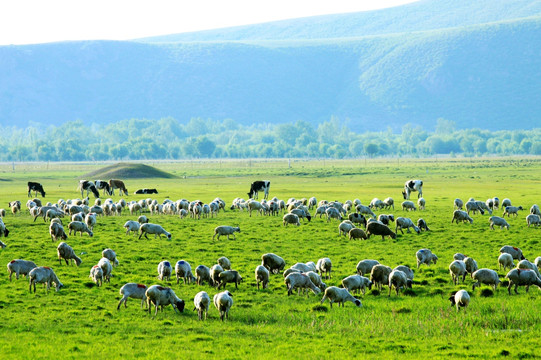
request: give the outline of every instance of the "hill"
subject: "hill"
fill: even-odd
[[[128,179],[151,178],[160,178],[164,179],[175,178],[175,176],[150,166],[142,164],[118,163],[117,164],[111,165],[83,175],[80,178],[97,179]]]

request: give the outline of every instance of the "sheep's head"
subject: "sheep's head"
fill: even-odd
[[[182,299],[178,299],[180,300],[176,302],[176,307],[180,312],[184,312],[183,311],[185,307],[185,303]]]

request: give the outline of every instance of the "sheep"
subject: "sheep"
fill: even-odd
[[[414,277],[414,273],[412,269],[405,265],[400,265],[396,267],[392,270],[399,270],[405,273],[407,278],[412,281]]]
[[[352,229],[355,228],[355,225],[348,220],[344,220],[346,221],[341,222],[338,227],[339,232],[339,236],[342,235],[346,236],[345,235]]]
[[[251,199],[246,202],[248,209],[250,218],[252,215],[252,211],[257,211],[258,214],[261,215],[263,211],[263,205],[259,202]]]
[[[146,296],[147,286],[143,284],[133,283],[127,283],[120,288],[119,292],[122,297],[118,303],[117,310],[119,310],[123,302],[126,309],[127,305],[128,298],[141,299],[141,308],[143,308],[143,304],[146,303]]]
[[[399,294],[399,289],[402,288],[411,288],[412,286],[412,280],[408,279],[407,275],[402,271],[400,270],[395,269],[390,272],[388,279],[389,278],[388,284],[389,288],[389,292],[388,296],[390,297],[393,285],[395,288],[397,297]]]
[[[286,285],[288,292],[288,296],[292,294],[295,289],[298,289],[299,295],[301,289],[309,289],[317,295],[321,292],[320,288],[319,288],[311,281],[309,276],[303,273],[292,272],[286,277],[284,281]]]
[[[359,261],[359,262],[356,267],[356,270],[359,275],[370,274],[372,269],[374,266],[379,264],[380,263],[376,260],[367,259]]]
[[[366,228],[367,222],[367,221],[365,217],[362,214],[358,213],[352,213],[348,215],[348,220],[354,224],[363,224]]]
[[[325,275],[325,279],[330,279],[331,277],[332,263],[330,259],[331,258],[326,257],[325,258],[321,258],[317,261],[316,268],[317,271],[322,277],[324,273]]]
[[[421,232],[423,230],[427,231],[430,231],[425,220],[421,218],[420,217],[417,221],[417,226]]]
[[[536,204],[535,204],[531,206],[530,210],[530,214],[536,215],[541,217],[541,211],[538,205]]]
[[[210,285],[213,285],[212,280],[210,274],[210,270],[207,266],[203,265],[198,265],[195,271],[196,275],[196,284],[198,285],[202,285],[203,281],[207,281]]]
[[[231,261],[226,257],[224,256],[217,259],[217,263],[225,270],[231,270]]]
[[[322,305],[326,299],[329,299],[331,309],[332,308],[332,304],[336,302],[343,307],[346,301],[350,301],[354,303],[358,307],[362,307],[361,301],[355,298],[351,295],[347,289],[343,288],[339,288],[335,286],[331,286],[326,289],[323,297],[321,301]]]
[[[228,291],[223,291],[223,292],[215,294],[213,300],[215,306],[218,311],[219,311],[221,320],[224,321],[224,319],[229,319],[229,313],[230,309],[233,304],[232,294]]]
[[[501,253],[499,257],[498,258],[499,269],[501,269],[503,267],[504,272],[507,269],[505,268],[509,268],[509,271],[513,266],[514,268],[514,264],[512,255],[507,253]]]
[[[426,264],[428,267],[432,261],[435,265],[437,262],[438,258],[435,253],[434,255],[429,249],[421,249],[416,252],[417,264],[417,268],[418,270],[421,264]]]
[[[214,240],[217,234],[219,241],[220,236],[222,235],[226,235],[228,240],[230,235],[234,235],[233,236],[234,241],[236,238],[234,233],[237,232],[241,233],[240,227],[235,227],[223,225],[219,226],[214,229],[214,236],[213,234],[212,240]]]
[[[348,233],[349,239],[364,239],[366,240],[368,238],[364,230],[359,228],[352,228]]]
[[[462,210],[464,205],[463,201],[461,199],[457,198],[454,200],[454,204],[453,209],[460,210]]]
[[[85,218],[85,214],[82,212],[74,214],[71,217],[71,221],[76,221],[83,222]]]
[[[51,209],[47,210],[44,220],[51,220],[54,218],[63,218],[65,214],[64,213],[64,212],[58,209]]]
[[[417,203],[419,210],[425,210],[426,200],[422,197],[418,199]]]
[[[103,279],[108,282],[110,283],[110,279],[112,271],[112,266],[110,262],[107,258],[102,257],[99,261],[97,265],[103,270]]]
[[[482,284],[491,285],[495,291],[497,286],[500,282],[497,272],[491,269],[481,268],[473,273],[472,276],[473,280],[476,281],[472,286],[473,291],[476,287],[480,287]]]
[[[164,281],[162,280],[170,281],[170,277],[172,273],[172,267],[170,262],[168,261],[161,261],[158,265],[157,269],[158,275],[158,279]],[[177,284],[178,282],[178,275],[177,277]]]
[[[60,281],[57,276],[54,272],[50,267],[35,267],[28,273],[29,283],[29,291],[32,292],[32,285],[34,288],[34,294],[36,291],[36,283],[46,283],[46,291],[48,292],[50,288],[52,283],[55,283],[57,293],[64,285]]]
[[[69,234],[70,236],[73,230],[75,236],[77,232],[80,232],[80,236],[82,236],[83,231],[84,232],[88,233],[90,237],[93,237],[93,233],[88,227],[85,223],[78,221],[73,221],[68,224]]]
[[[311,197],[308,202],[308,206],[310,210],[317,206],[317,199],[315,197]]]
[[[413,201],[406,200],[401,203],[402,209],[404,211],[416,211],[417,209]]]
[[[19,275],[27,276],[29,272],[33,269],[37,267],[37,265],[33,262],[28,260],[16,259],[17,260],[12,260],[7,264],[7,268],[9,273],[9,277],[10,283],[12,280],[12,274],[15,273],[17,281],[19,279]]]
[[[302,218],[304,222],[305,217],[310,223],[311,219],[311,216],[307,210],[297,208],[296,209],[292,209],[289,213],[297,215],[299,218],[300,219]]]
[[[203,314],[206,321],[207,318],[208,310],[209,310],[209,306],[211,301],[209,296],[205,291],[201,291],[195,295],[194,300],[194,307],[193,311],[197,310],[198,312],[198,316],[199,320],[203,320]]]
[[[288,276],[290,273],[297,272],[304,272],[300,270],[295,268],[289,268],[283,272],[283,276],[284,278]]]
[[[332,207],[328,207],[325,211],[325,212],[327,216],[327,222],[328,222],[332,219],[337,219],[341,221],[342,221],[342,217],[340,213],[336,208]]]
[[[307,262],[306,264],[304,263],[297,263],[292,266],[291,267],[291,268],[296,269],[302,272],[306,272],[311,271],[317,272],[317,266],[312,262]]]
[[[390,197],[387,197],[387,198],[383,200],[384,208],[386,209],[390,209],[392,207],[393,211],[394,209],[394,199]]]
[[[88,228],[92,231],[97,222],[96,217],[97,216],[96,213],[88,213],[85,218],[85,222]]]
[[[148,239],[147,233],[148,234],[155,234],[155,240],[158,235],[161,238],[162,234],[166,236],[168,240],[171,240],[171,233],[167,232],[163,227],[157,224],[147,223],[140,225],[139,231],[139,235],[138,239],[140,239],[144,233],[145,238]]]
[[[480,207],[479,203],[474,200],[473,201],[469,200],[465,205],[466,210],[468,215],[470,214],[470,210],[474,215],[476,212],[480,212],[482,216],[483,214],[484,216],[484,209]]]
[[[514,217],[516,217],[518,216],[518,212],[519,210],[523,210],[522,206],[514,207],[516,206],[506,206],[502,216],[503,217],[507,214],[508,217],[510,217],[510,215],[514,215]]]
[[[218,284],[217,288],[223,287],[225,291],[225,287],[228,282],[231,283],[235,283],[235,288],[238,289],[238,284],[242,282],[242,278],[240,274],[235,270],[223,270],[218,276],[220,281]]]
[[[526,286],[526,293],[528,293],[530,285],[535,285],[541,288],[541,280],[534,271],[527,269],[513,269],[507,273],[506,278],[509,279],[508,292],[511,296],[511,286],[515,285],[514,291],[518,294],[517,290],[518,286]]]
[[[114,250],[107,248],[102,251],[102,257],[106,258],[111,261],[113,266],[118,266],[119,264],[119,262],[116,256],[116,254]]]
[[[356,290],[358,294],[360,289],[362,292],[362,294],[365,295],[366,288],[371,289],[372,283],[369,278],[356,274],[355,275],[351,275],[343,279],[341,283],[344,288],[351,292]]]
[[[376,218],[376,216],[374,212],[372,211],[370,207],[366,206],[361,204],[356,206],[356,211],[359,213],[365,215],[363,214],[369,215],[373,218]]]
[[[90,269],[90,273],[89,277],[95,282],[98,287],[102,285],[103,283],[103,270],[100,266],[96,265],[95,265]]]
[[[370,281],[376,286],[377,286],[379,291],[381,291],[383,285],[387,285],[389,281],[389,275],[392,271],[393,270],[389,267],[381,264],[376,264],[372,269],[370,275]]]
[[[310,279],[314,285],[315,285],[322,291],[324,291],[326,287],[326,285],[322,280],[320,275],[313,271],[309,271],[305,273]]]
[[[132,220],[128,220],[123,226],[126,230],[126,235],[129,235],[131,231],[132,232],[136,233],[139,231],[140,225],[138,222]]]
[[[394,222],[395,220],[394,215],[392,214],[379,214],[377,220],[380,222],[388,226],[390,222]]]
[[[504,198],[501,203],[501,207],[504,208],[508,206],[512,206],[511,201],[510,199],[506,198]]]
[[[530,214],[526,216],[526,221],[529,228],[530,226],[531,225],[537,226],[541,225],[541,217],[538,215],[534,214]]]
[[[465,310],[470,301],[470,297],[467,291],[465,290],[459,290],[459,291],[452,293],[449,299],[451,303],[451,306],[456,306],[458,312],[460,307],[464,307]]]
[[[257,287],[259,291],[260,286],[260,282],[262,284],[262,288],[264,289],[268,287],[269,277],[269,273],[268,269],[261,265],[258,265],[255,270],[255,279],[257,283]]]
[[[298,218],[298,216],[294,214],[288,213],[283,216],[283,226],[287,226],[289,224],[293,224],[299,226],[300,226],[299,216]]]
[[[49,231],[51,238],[52,241],[56,241],[60,239],[62,240],[66,240],[67,239],[67,235],[62,225],[56,222],[51,222],[50,226],[49,227]]]
[[[141,216],[142,210],[142,208],[140,204],[136,202],[128,204],[128,208],[129,210],[131,215],[139,213]]]
[[[213,286],[217,286],[219,283],[219,274],[225,270],[218,264],[214,264],[211,268],[210,271],[210,275],[212,283]]]
[[[473,219],[468,215],[468,213],[462,210],[455,210],[453,213],[453,217],[451,223],[452,223],[456,221],[457,225],[459,221],[465,222],[468,221],[471,223],[469,224],[473,223]]]
[[[41,216],[44,220],[45,223],[46,219],[45,219],[47,211],[52,209],[55,210],[59,210],[55,207],[51,206],[43,206],[41,207],[35,207],[31,209],[31,214],[33,217],[33,221],[35,222],[37,217]]]
[[[522,260],[517,264],[517,268],[520,269],[526,269],[533,270],[539,278],[541,275],[537,266],[533,263],[525,259],[523,260]]]
[[[379,198],[375,198],[370,202],[369,207],[369,208],[374,209],[380,209],[384,208],[385,205],[382,200],[378,199]]]
[[[382,240],[384,240],[386,236],[388,236],[392,239],[396,239],[396,234],[388,227],[380,223],[375,222],[371,222],[367,224],[367,228],[366,234],[369,239],[371,235],[382,236]]]
[[[148,312],[151,313],[151,303],[154,303],[155,307],[155,316],[157,315],[158,307],[161,306],[163,312],[163,307],[171,304],[175,312],[180,311],[178,312],[183,312],[185,306],[185,302],[181,299],[177,297],[173,290],[170,288],[163,287],[158,285],[152,285],[146,290],[145,295],[147,299]]]
[[[505,245],[498,251],[501,253],[508,253],[512,255],[513,259],[520,260],[526,259],[525,258],[521,249],[509,245]]]
[[[267,253],[262,255],[262,265],[270,271],[270,273],[277,274],[282,270],[284,269],[285,265],[285,260],[279,256],[273,253]]]
[[[329,207],[327,205],[323,205],[316,208],[315,216],[320,215],[320,219],[323,215],[326,215],[326,211]]]
[[[177,283],[178,285],[179,283],[180,278],[182,278],[184,282],[184,284],[194,282],[197,280],[194,276],[191,269],[191,265],[187,261],[183,260],[178,260],[175,266],[175,271]]]
[[[466,274],[467,274],[465,262],[461,260],[454,260],[449,266],[449,270],[450,274],[452,277],[453,284],[456,285],[459,283],[460,277],[462,277],[462,282],[464,282]]]
[[[453,256],[453,260],[464,260],[467,256],[461,253],[455,253]]]
[[[63,242],[62,242],[58,245],[57,250],[58,258],[61,266],[62,262],[62,259],[64,259],[66,263],[66,265],[69,265],[70,261],[71,260],[75,261],[76,265],[79,266],[82,262],[82,260],[76,255],[74,251],[67,243]]]
[[[410,228],[411,226],[418,235],[420,233],[420,229],[416,226],[410,218],[398,217],[395,223],[396,223],[395,232],[397,233],[399,229],[403,235],[403,228],[406,228],[408,233],[411,233]]]

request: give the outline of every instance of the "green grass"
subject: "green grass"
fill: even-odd
[[[487,216],[474,215],[474,224],[450,224],[453,200],[457,197],[485,200],[490,197],[508,198],[527,209],[534,203],[540,203],[541,160],[530,159],[439,160],[335,161],[293,161],[290,169],[286,161],[251,162],[247,161],[155,163],[148,164],[179,177],[172,179],[134,179],[125,181],[130,193],[141,187],[158,188],[156,199],[200,199],[206,203],[219,196],[229,204],[236,196],[245,197],[251,180],[271,179],[271,195],[283,199],[315,196],[319,199],[344,200],[358,198],[367,205],[373,197],[393,197],[398,204],[403,183],[411,177],[425,180],[426,211],[406,214],[397,208],[392,212],[395,216],[424,217],[432,231],[418,235],[406,233],[393,240],[374,238],[364,241],[350,241],[338,235],[338,223],[316,218],[297,227],[282,227],[281,217],[265,217],[230,211],[221,212],[217,218],[197,220],[146,214],[173,234],[172,240],[154,239],[147,240],[125,235],[122,226],[126,220],[137,218],[125,212],[121,217],[100,217],[93,236],[70,236],[67,241],[83,259],[81,267],[58,265],[55,246],[48,234],[48,224],[38,219],[34,224],[26,209],[18,216],[8,214],[4,220],[11,232],[5,241],[9,246],[0,251],[0,265],[20,257],[53,267],[65,287],[58,292],[48,292],[38,286],[36,294],[29,293],[27,278],[9,283],[7,272],[0,276],[0,345],[3,357],[59,358],[95,358],[105,354],[115,357],[184,358],[328,358],[362,356],[368,358],[447,358],[463,356],[482,358],[506,356],[517,358],[536,357],[541,319],[541,293],[533,287],[527,295],[522,287],[517,295],[508,296],[506,288],[499,288],[492,297],[481,288],[471,292],[472,279],[467,276],[465,285],[453,286],[447,269],[454,253],[461,252],[475,258],[480,266],[497,269],[498,248],[506,244],[520,246],[530,261],[541,254],[539,243],[540,229],[527,228],[524,218],[528,209],[515,219],[510,219],[511,230],[489,230]],[[392,267],[403,264],[415,267],[415,252],[422,247],[430,248],[440,259],[437,264],[415,271],[414,288],[405,294],[387,296],[387,286],[378,296],[374,290],[361,297],[362,309],[348,302],[344,308],[319,303],[321,295],[287,296],[282,275],[272,276],[269,289],[258,291],[253,273],[263,253],[273,252],[283,257],[288,265],[330,257],[333,263],[333,276],[326,285],[339,285],[341,279],[353,273],[358,260],[372,258]],[[156,277],[158,263],[165,258],[173,263],[184,258],[195,268],[200,264],[210,266],[221,256],[227,256],[244,278],[237,291],[229,284],[234,300],[229,321],[222,323],[215,308],[211,306],[208,321],[199,322],[192,305],[195,293],[204,289],[212,297],[217,291],[211,287],[161,282]],[[43,182],[49,201],[79,197],[76,189],[79,175],[101,168],[103,164],[18,164],[0,165],[0,207],[15,199],[26,202],[26,180]],[[129,300],[127,309],[116,310],[121,285],[130,281],[171,286],[187,305],[183,314],[177,314],[169,307],[155,317],[141,310],[137,301]],[[105,247],[114,248],[121,264],[113,271],[112,282],[100,288],[93,286],[88,276],[91,266],[97,263]],[[457,313],[447,299],[451,291],[467,288],[472,297],[469,309]],[[223,224],[241,226],[236,240],[211,241],[214,227]],[[148,196],[130,195],[128,199],[140,199]]]

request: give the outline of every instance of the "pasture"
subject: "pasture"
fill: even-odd
[[[57,242],[52,242],[43,219],[32,220],[25,206],[27,180],[43,183],[47,202],[81,197],[76,190],[79,176],[101,167],[95,164],[5,164],[0,167],[0,207],[7,207],[8,201],[21,200],[23,211],[15,216],[8,211],[4,221],[11,232],[8,238],[1,238],[8,246],[0,251],[0,263],[5,271],[0,279],[0,343],[2,358],[96,358],[106,356],[117,358],[147,357],[152,358],[351,358],[358,355],[368,358],[451,358],[538,357],[538,336],[541,332],[541,293],[537,287],[508,296],[506,287],[499,287],[492,297],[480,295],[488,286],[471,291],[472,280],[468,275],[464,284],[453,285],[448,268],[456,251],[473,257],[480,266],[498,270],[497,259],[501,245],[519,246],[530,261],[541,254],[541,228],[528,228],[524,219],[533,203],[541,204],[541,159],[491,159],[316,161],[292,162],[291,168],[286,161],[253,162],[191,162],[150,164],[177,177],[169,179],[147,178],[125,180],[129,192],[128,201],[151,197],[158,200],[199,199],[207,203],[220,196],[228,204],[218,217],[198,220],[169,215],[145,215],[172,233],[172,240],[150,236],[150,240],[125,235],[124,222],[138,217],[125,210],[121,216],[99,217],[93,236],[71,236],[66,241],[84,261],[80,267],[59,265],[56,252]],[[263,216],[228,210],[235,197],[245,197],[252,180],[270,179],[270,196],[281,199],[309,197],[342,201],[358,198],[367,206],[373,198],[394,197],[396,209],[375,212],[426,220],[431,232],[398,234],[395,240],[376,238],[352,241],[338,234],[338,222],[315,218],[298,226],[282,227],[282,216]],[[282,274],[272,275],[268,289],[257,290],[253,271],[267,251],[277,254],[286,260],[286,268],[297,262],[316,261],[325,256],[333,261],[332,278],[325,283],[338,286],[343,278],[354,273],[359,260],[376,259],[387,266],[408,265],[415,270],[413,289],[389,296],[386,285],[380,295],[373,289],[364,295],[354,295],[362,301],[361,309],[348,302],[344,307],[320,305],[321,295],[288,296]],[[232,284],[226,285],[234,300],[229,319],[222,323],[212,304],[207,321],[199,321],[193,309],[193,295],[204,289],[211,297],[219,291],[209,286],[185,285],[157,280],[157,263],[168,259],[173,265],[182,258],[190,263],[193,270],[201,263],[209,267],[221,256],[227,256],[244,279],[237,291]],[[489,230],[488,215],[473,215],[473,224],[451,224],[454,198],[484,200],[495,196],[525,207],[518,217],[509,219],[510,230]],[[127,308],[116,309],[120,297],[119,288],[127,282],[168,285],[187,303],[183,314],[175,313],[170,306],[156,316],[140,309],[139,300],[129,299]],[[30,259],[40,266],[51,266],[65,286],[58,292],[38,286],[35,294],[28,291],[28,278],[9,281],[5,266],[12,259]],[[89,278],[89,269],[99,261],[103,248],[114,248],[120,262],[109,283],[97,288]],[[409,179],[423,179],[426,210],[406,213],[400,209],[404,182]],[[466,288],[471,296],[470,307],[457,313],[448,300],[450,292]],[[219,225],[241,226],[235,240],[212,241],[213,229]],[[436,265],[416,267],[415,252],[422,248],[429,248],[440,258]],[[159,195],[132,195],[137,188],[158,188]],[[506,273],[499,269],[501,281]]]

